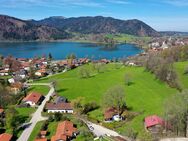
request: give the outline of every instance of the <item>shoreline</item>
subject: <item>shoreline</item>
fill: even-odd
[[[68,42],[83,43],[88,43],[97,44],[106,45],[110,45],[107,43],[103,42],[99,42],[87,40],[73,40],[69,39],[67,40],[34,40],[28,41],[16,40],[12,40],[8,41],[10,40],[6,40],[4,41],[0,40],[0,43],[54,43],[52,42],[57,43],[55,42],[59,43],[57,42],[61,43],[66,42],[64,43]],[[124,44],[132,44],[138,46],[140,49],[141,47],[141,45],[136,43],[130,42],[122,42],[119,41],[113,45]]]

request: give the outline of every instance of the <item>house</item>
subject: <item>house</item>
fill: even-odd
[[[0,70],[0,76],[8,76],[9,74],[9,70],[2,69],[4,70]]]
[[[5,114],[4,109],[0,107],[0,118],[4,118]]]
[[[73,108],[71,104],[70,103],[66,103],[63,102],[55,104],[53,103],[48,103],[46,104],[46,108],[48,111],[48,113],[57,113],[55,112],[64,113],[73,113]]]
[[[67,103],[67,101],[68,101],[66,97],[58,96],[54,101],[55,104],[62,103]]]
[[[78,60],[79,64],[85,64],[89,62],[90,60],[87,58],[81,58]]]
[[[45,138],[47,133],[47,131],[40,131],[40,134],[41,138]]]
[[[44,97],[39,93],[35,92],[32,92],[28,94],[22,101],[26,104],[31,105],[29,106],[33,107],[40,104],[42,101]]]
[[[118,113],[118,111],[114,108],[108,108],[106,111],[105,109],[104,116],[105,121],[118,121],[122,120],[122,118]]]
[[[153,116],[149,116],[145,118],[145,127],[148,131],[152,132],[156,132],[154,133],[161,131],[165,125],[165,121],[161,118],[156,115],[151,115]]]
[[[106,64],[110,63],[110,60],[104,59],[102,59],[98,62]]]
[[[11,85],[11,83],[15,83],[15,82],[14,78],[10,78],[9,80],[8,78],[8,81]]]
[[[41,69],[35,72],[36,77],[37,76],[40,77],[42,77],[47,75],[47,73],[46,69]]]
[[[20,82],[14,82],[16,83],[12,83],[10,86],[10,91],[14,94],[19,94],[17,93],[21,92],[22,88],[23,88],[23,84]]]
[[[2,133],[4,134],[0,134],[0,141],[11,141],[12,137],[12,135],[7,133]]]
[[[35,141],[47,141],[47,139],[45,138],[41,138],[39,139],[35,139]]]
[[[52,135],[51,141],[67,141],[72,139],[76,137],[77,133],[78,133],[77,128],[76,129],[71,121],[63,121],[65,122],[60,122],[58,125],[58,126],[56,130],[56,133],[53,137]]]
[[[30,69],[31,63],[29,62],[24,62],[22,63],[21,64],[21,68],[22,68],[27,71],[31,70]]]

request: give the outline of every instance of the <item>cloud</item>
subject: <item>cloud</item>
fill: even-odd
[[[188,6],[188,0],[164,0],[163,2],[167,4],[169,4],[175,6]]]
[[[126,0],[106,0],[106,2],[117,4],[130,4],[132,3]]]
[[[57,7],[68,6],[72,6],[89,7],[103,7],[105,6],[101,3],[96,2],[89,0],[0,0],[0,7],[12,8],[15,7],[15,8],[18,7],[31,7],[35,6],[46,7]]]

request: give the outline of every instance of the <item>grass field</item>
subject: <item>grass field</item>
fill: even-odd
[[[20,115],[25,116],[31,116],[32,112],[33,114],[36,109],[35,108],[31,108],[25,107],[27,108],[16,108],[16,109]]]
[[[119,42],[126,42],[124,41],[128,42],[132,42],[136,40],[139,40],[146,41],[146,42],[150,40],[152,38],[150,37],[141,37],[132,35],[124,34],[122,34],[114,35],[110,34],[105,35],[110,38],[113,38]]]
[[[45,121],[40,121],[42,122],[38,122],[35,127],[30,136],[28,141],[34,141],[40,131],[42,126],[44,122]]]
[[[28,92],[34,92],[32,91],[37,92],[38,92],[45,96],[46,95],[47,95],[49,91],[49,87],[45,86],[31,86],[28,90]]]
[[[188,66],[188,62],[177,62],[179,63],[175,63],[175,67],[177,71],[180,82],[181,85],[183,89],[187,89],[188,87],[188,74],[184,74],[185,68],[187,68]]]
[[[177,93],[177,90],[171,88],[166,84],[159,81],[155,79],[155,76],[150,73],[145,71],[143,67],[123,67],[119,69],[115,69],[115,66],[112,64],[106,66],[106,72],[97,74],[95,71],[91,73],[96,74],[91,77],[87,79],[81,79],[78,74],[79,68],[75,69],[65,73],[50,77],[46,79],[41,80],[40,82],[47,82],[53,80],[57,80],[57,90],[58,94],[67,97],[70,101],[78,97],[84,97],[87,102],[91,101],[95,101],[100,105],[102,102],[103,96],[108,89],[116,85],[120,85],[124,87],[126,95],[126,101],[128,106],[133,110],[131,111],[141,113],[131,121],[127,123],[121,127],[116,129],[120,132],[124,132],[126,128],[132,127],[135,131],[139,132],[144,129],[143,122],[144,117],[150,115],[156,114],[162,116],[163,110],[163,101],[173,94]],[[103,120],[103,112],[102,114],[103,109],[97,109],[89,114],[89,116],[98,120]],[[131,74],[133,82],[132,86],[126,86],[124,83],[124,77],[126,73]],[[86,66],[91,68],[91,65]]]

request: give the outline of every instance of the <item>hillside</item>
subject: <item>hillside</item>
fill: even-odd
[[[12,17],[7,16],[3,15],[0,15],[0,39],[1,41],[8,40],[22,40],[26,41],[33,40],[41,40],[60,39],[64,39],[70,36],[69,35],[69,34],[61,30],[57,29],[53,27],[49,27],[44,25],[36,25],[28,21],[26,21]]]
[[[56,79],[57,85],[57,93],[62,96],[67,97],[71,102],[79,97],[83,97],[85,101],[90,102],[94,101],[101,107],[98,109],[93,111],[88,114],[89,119],[90,119],[102,122],[104,120],[103,115],[103,108],[102,101],[107,90],[112,87],[118,85],[122,86],[125,90],[126,94],[126,99],[127,105],[132,108],[129,112],[138,113],[138,115],[128,122],[121,122],[119,126],[114,128],[117,131],[124,132],[128,128],[132,128],[139,133],[139,136],[142,136],[142,132],[144,131],[143,119],[147,116],[155,114],[163,116],[163,108],[164,101],[177,92],[177,90],[171,88],[166,84],[156,79],[154,75],[149,72],[145,71],[145,69],[141,67],[121,67],[120,69],[116,69],[114,64],[109,64],[105,66],[105,72],[101,73],[97,73],[96,71],[92,71],[93,77],[86,79],[81,79],[78,74],[79,68],[60,74],[52,76],[48,78],[44,78],[38,82],[49,82]],[[132,76],[133,84],[129,86],[125,85],[124,78],[125,74],[129,74]],[[92,70],[92,65],[85,66]],[[114,127],[110,123],[109,127]]]
[[[143,22],[135,19],[133,20],[122,20],[116,19],[109,17],[104,17],[100,16],[94,17],[87,17],[69,18],[65,18],[61,16],[56,16],[44,19],[39,21],[33,20],[23,20],[16,18],[4,15],[0,15],[0,41],[8,41],[17,40],[26,41],[37,40],[41,41],[45,40],[70,39],[74,36],[73,35],[72,33],[87,34],[120,34],[118,33],[140,36],[159,36],[160,34],[152,28]],[[75,37],[78,34],[74,34]]]
[[[37,21],[34,22],[35,24],[51,26],[52,27],[56,27],[56,28],[65,30],[71,32],[75,32],[79,33],[88,34],[95,33],[93,34],[110,33],[112,34],[117,33],[123,33],[132,35],[143,36],[159,36],[159,33],[152,28],[148,25],[143,22],[136,19],[130,20],[122,20],[116,19],[109,17],[95,16],[97,17],[82,17],[72,18],[56,17],[52,17],[41,20],[37,22]]]

